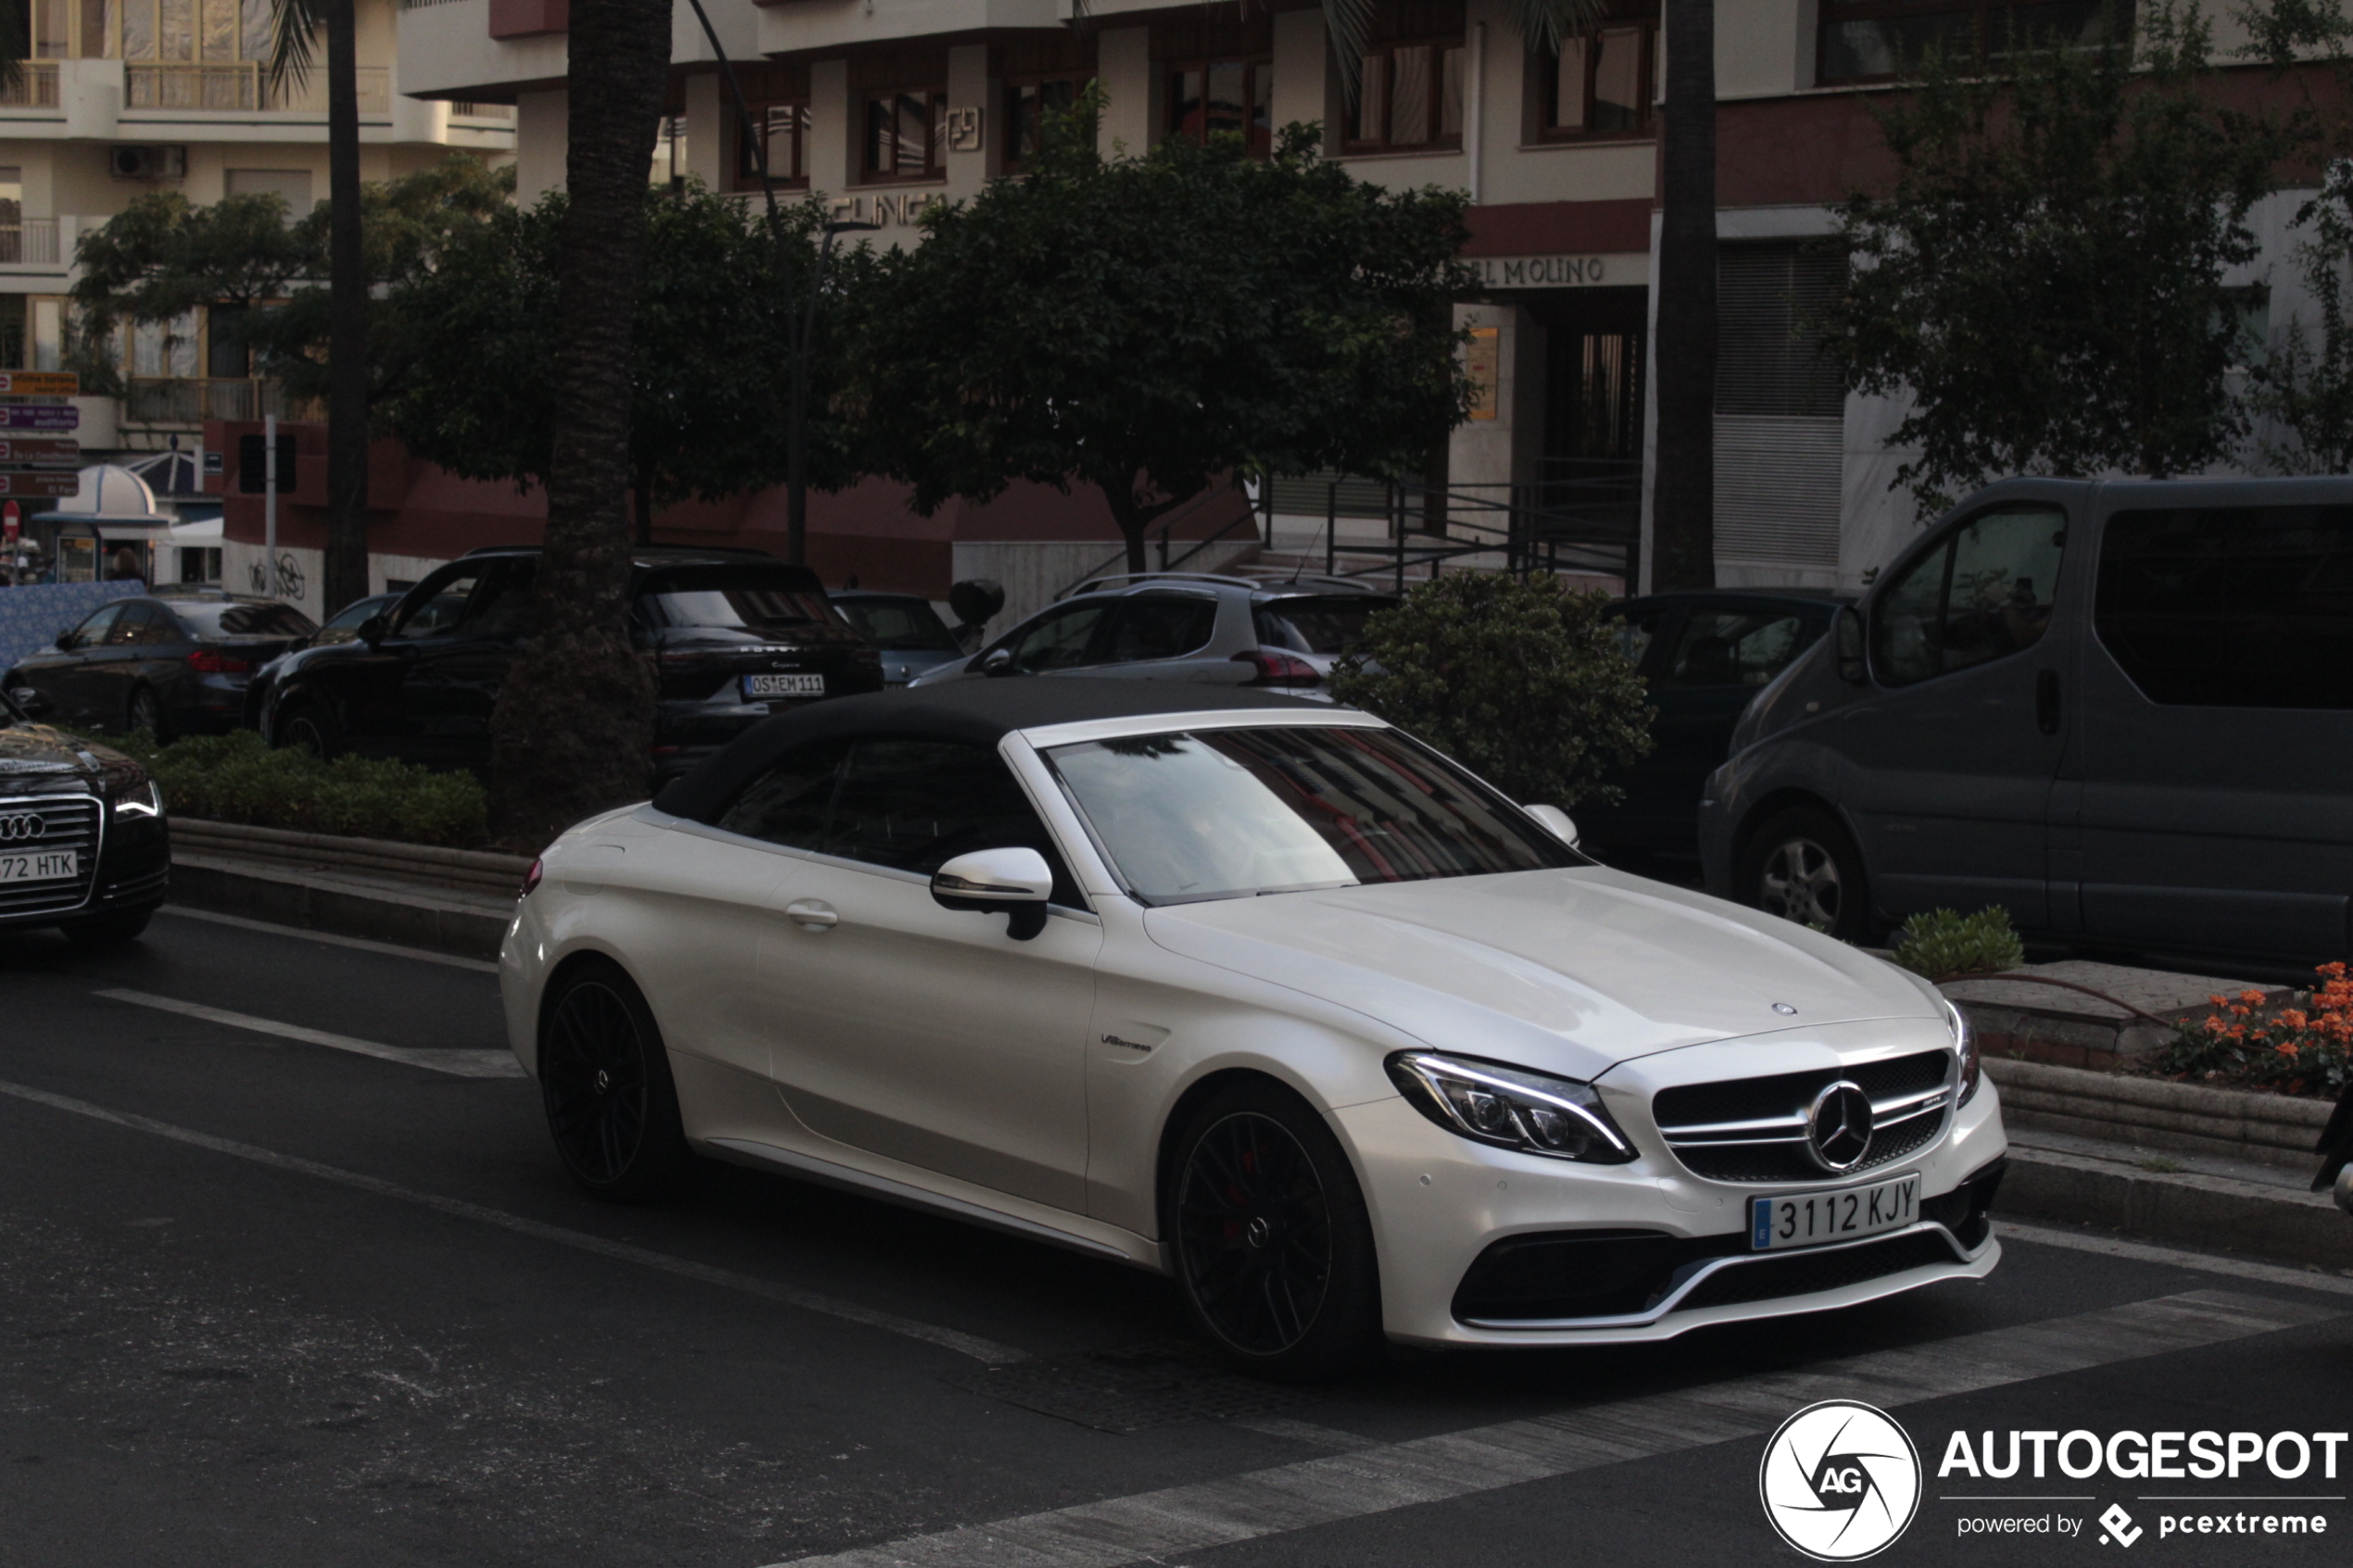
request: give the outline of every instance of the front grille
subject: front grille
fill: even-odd
[[[0,843],[0,854],[70,850],[77,854],[77,875],[69,880],[0,884],[0,919],[75,909],[86,902],[96,872],[99,854],[99,802],[85,794],[0,799],[0,818],[32,816],[41,819],[43,831],[36,836]]]
[[[1846,1178],[1896,1160],[1930,1144],[1941,1134],[1951,1096],[1953,1056],[1948,1050],[1932,1050],[1843,1069],[1827,1069],[1667,1088],[1654,1096],[1654,1120],[1676,1157],[1692,1173],[1707,1179],[1751,1184],[1813,1182]],[[1872,1101],[1875,1128],[1862,1159],[1844,1172],[1828,1173],[1809,1157],[1806,1123],[1806,1110],[1823,1088],[1843,1079],[1857,1085]]]
[[[1774,1257],[1769,1255],[1719,1270],[1700,1284],[1674,1308],[1675,1311],[1817,1294],[1933,1264],[1956,1261],[1952,1248],[1934,1231],[1924,1231],[1847,1247]]]

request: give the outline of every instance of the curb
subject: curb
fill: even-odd
[[[475,959],[496,960],[512,916],[512,901],[487,895],[400,887],[363,877],[344,877],[287,866],[185,853],[175,844],[169,902],[301,928],[366,938]]]
[[[2337,1210],[2329,1196],[2196,1173],[2151,1173],[2119,1160],[2026,1147],[2014,1143],[1995,1209],[1999,1216],[2079,1223],[2145,1240],[2257,1256],[2291,1263],[2353,1271],[2353,1218]]]
[[[1988,1056],[1983,1067],[2001,1090],[2006,1124],[2279,1165],[2308,1174],[2316,1158],[2315,1146],[2333,1111],[2333,1101],[2217,1088],[2160,1079],[2134,1077]]]

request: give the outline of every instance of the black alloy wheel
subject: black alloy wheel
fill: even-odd
[[[316,708],[308,703],[297,703],[280,716],[275,726],[273,738],[277,747],[306,751],[323,762],[334,756],[333,741],[330,725]]]
[[[135,689],[129,697],[126,711],[126,733],[137,733],[143,731],[158,742],[165,738],[161,706],[152,689],[143,685]]]
[[[543,1011],[538,1066],[545,1109],[558,1153],[575,1183],[595,1197],[615,1202],[648,1201],[675,1195],[688,1182],[693,1167],[661,1036],[639,991],[616,966],[600,963],[573,970],[560,983]]]
[[[1361,1363],[1379,1349],[1379,1299],[1369,1221],[1347,1156],[1316,1114],[1290,1092],[1266,1082],[1247,1082],[1214,1096],[1193,1114],[1180,1141],[1169,1223],[1179,1283],[1196,1320],[1229,1359],[1254,1374],[1290,1381],[1325,1377]]]
[[[1742,902],[1848,942],[1867,943],[1874,934],[1866,874],[1859,851],[1836,817],[1818,808],[1798,808],[1774,815],[1751,839],[1743,859],[1738,892]]]

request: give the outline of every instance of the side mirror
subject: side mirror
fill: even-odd
[[[52,698],[45,694],[32,687],[20,685],[10,688],[10,695],[28,719],[39,720],[55,713],[56,706]]]
[[[1865,655],[1865,625],[1860,612],[1853,606],[1843,606],[1836,612],[1833,628],[1838,674],[1842,680],[1858,685],[1867,684],[1868,674]]]
[[[54,646],[60,651],[72,651],[78,643],[75,634],[71,630],[66,630],[58,633],[54,640]]]
[[[930,885],[934,899],[945,909],[973,912],[1007,912],[1011,917],[1007,935],[1017,940],[1030,940],[1045,928],[1047,904],[1052,891],[1052,873],[1041,853],[1030,847],[1006,847],[976,851],[951,858],[934,873]]]
[[[357,630],[356,636],[372,647],[384,640],[389,632],[389,622],[384,615],[373,615],[363,621]]]
[[[1572,848],[1581,848],[1580,835],[1572,820],[1561,809],[1549,805],[1529,805],[1525,809],[1556,837]]]
[[[1009,647],[1000,647],[991,650],[977,660],[975,669],[983,675],[1002,676],[1016,673],[1013,653]]]

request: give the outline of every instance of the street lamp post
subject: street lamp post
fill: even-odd
[[[807,525],[807,409],[813,334],[826,270],[837,236],[842,232],[869,232],[880,229],[876,223],[854,220],[824,222],[805,306],[791,346],[792,361],[790,379],[787,443],[787,559],[792,565],[805,565]]]

